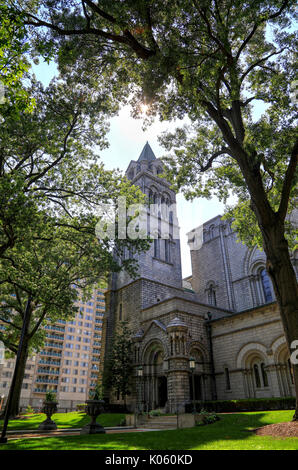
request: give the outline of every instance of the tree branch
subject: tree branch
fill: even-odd
[[[253,36],[261,24],[267,21],[274,19],[279,16],[289,3],[289,0],[285,0],[282,5],[280,9],[275,13],[267,17],[265,17],[259,21],[259,22],[254,25],[252,30],[243,42],[240,47],[237,54],[236,55],[236,60],[238,60],[242,52]]]
[[[212,164],[215,159],[221,155],[226,154],[230,154],[228,155],[232,156],[229,149],[226,147],[225,147],[220,150],[216,152],[211,156],[205,166],[201,165],[200,166],[200,170],[201,172],[205,172],[207,170],[212,167]]]
[[[284,221],[287,213],[288,205],[290,194],[296,171],[297,164],[298,150],[298,138],[294,145],[292,152],[290,161],[286,172],[285,177],[283,184],[280,203],[279,207],[278,212],[279,217]]]
[[[244,79],[255,67],[260,66],[261,63],[267,60],[271,57],[275,55],[277,55],[283,52],[286,48],[285,46],[284,48],[276,52],[274,52],[265,57],[261,59],[260,59],[249,66],[247,70],[244,72],[240,78],[240,83],[242,83]]]

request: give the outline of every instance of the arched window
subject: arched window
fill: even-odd
[[[170,249],[170,241],[169,239],[165,239],[165,261],[167,262],[171,262]]]
[[[272,299],[272,295],[269,277],[265,269],[262,269],[260,272],[261,282],[263,290],[265,300],[266,304],[268,302],[272,302],[273,298]]]
[[[215,226],[213,225],[211,225],[209,231],[209,233],[210,239],[214,238],[215,234]]]
[[[231,390],[230,378],[229,369],[227,368],[224,369],[225,373],[225,378],[226,390]]]
[[[261,368],[263,383],[264,387],[268,387],[268,380],[267,373],[265,369],[265,364],[263,363],[261,363]]]
[[[259,368],[257,364],[256,363],[253,367],[255,382],[257,388],[261,388],[261,382],[259,372]]]
[[[258,361],[254,362],[252,367],[255,383],[256,388],[261,388],[268,387],[269,385],[267,373],[265,367],[265,363],[260,361],[261,360],[256,360]]]
[[[156,258],[160,258],[160,239],[158,234],[158,238],[154,238],[154,257]]]
[[[216,293],[214,284],[212,282],[207,289],[208,303],[212,305],[216,306]]]

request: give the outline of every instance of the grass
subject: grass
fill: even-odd
[[[84,412],[71,412],[67,413],[54,413],[51,418],[56,423],[58,428],[80,428],[89,423],[90,419]],[[41,413],[37,413],[35,414],[25,414],[22,419],[18,419],[10,420],[8,424],[8,430],[33,430],[38,428],[38,427],[46,418],[45,414]],[[97,420],[103,427],[112,427],[119,426],[125,415],[116,413],[111,415],[107,413],[99,416]],[[0,428],[3,424],[3,420],[0,420]]]
[[[251,412],[221,415],[221,420],[210,425],[187,429],[139,433],[123,433],[75,436],[12,440],[0,448],[4,450],[298,450],[298,438],[277,438],[254,435],[250,430],[269,424],[290,421],[293,415],[293,410],[290,411],[275,411]]]

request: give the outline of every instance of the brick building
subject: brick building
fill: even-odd
[[[120,321],[126,320],[134,334],[134,372],[131,379],[132,394],[128,397],[129,406],[133,409],[141,404],[148,409],[163,407],[170,411],[181,408],[192,399],[193,391],[189,359],[195,358],[194,383],[194,398],[200,400],[257,397],[292,396],[294,392],[290,363],[279,312],[270,280],[265,269],[265,255],[256,248],[252,250],[237,241],[229,223],[218,216],[189,233],[189,246],[191,251],[192,275],[183,280],[181,274],[180,245],[175,208],[176,196],[169,183],[159,176],[162,171],[162,165],[147,142],[137,161],[131,161],[126,172],[127,177],[147,195],[152,206],[148,205],[147,228],[154,237],[150,250],[138,256],[139,268],[138,279],[132,279],[124,272],[112,275],[106,295],[106,314],[103,331],[103,342],[107,358],[112,344],[114,333]],[[111,392],[109,396],[111,403],[121,403],[121,399]],[[143,376],[137,380],[137,370],[142,367]]]

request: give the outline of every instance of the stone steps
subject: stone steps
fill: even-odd
[[[177,427],[177,417],[175,416],[158,416],[154,417],[149,417],[146,422],[142,425],[143,428],[154,429],[176,429]]]

